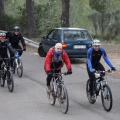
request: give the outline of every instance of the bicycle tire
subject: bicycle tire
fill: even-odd
[[[50,84],[51,88],[51,91],[49,93],[47,92],[49,103],[50,105],[54,106],[55,102],[56,102],[56,98],[54,93],[53,80],[52,80]]]
[[[11,71],[13,75],[14,73],[15,75],[16,64],[15,63],[15,59],[13,62],[13,70]]]
[[[1,74],[0,81],[0,86],[3,87],[4,87],[5,83],[5,77],[2,75]]]
[[[66,85],[61,85],[61,87],[58,87],[61,89],[61,93],[63,94],[59,95],[57,96],[59,96],[58,100],[60,104],[61,110],[65,115],[68,111],[69,107],[69,100],[67,90],[65,86]],[[64,107],[65,101],[66,102],[65,109]],[[59,92],[58,91],[58,93],[59,93]]]
[[[96,101],[96,99],[94,100],[91,99],[90,92],[89,83],[90,85],[90,79],[88,79],[86,85],[86,92],[88,100],[91,104],[94,104]]]
[[[6,74],[7,82],[8,90],[11,92],[13,92],[14,86],[14,80],[12,75],[10,71],[7,71]]]
[[[19,57],[18,61],[18,65],[19,67],[17,69],[17,73],[18,77],[22,77],[23,73],[23,66],[22,61]]]
[[[103,90],[101,90],[101,98],[103,107],[105,110],[105,111],[109,112],[112,108],[113,101],[112,94],[110,87],[106,84],[104,85],[103,86]],[[107,108],[105,101],[105,100],[110,101],[109,106]],[[105,96],[105,88],[107,90],[107,94]]]

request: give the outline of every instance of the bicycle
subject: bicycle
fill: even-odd
[[[86,86],[86,92],[88,100],[91,104],[94,104],[96,102],[98,94],[99,96],[100,94],[99,94],[101,90],[101,97],[103,107],[108,113],[112,108],[113,101],[112,94],[111,90],[109,86],[110,85],[108,85],[106,80],[104,79],[107,79],[106,74],[106,73],[110,73],[113,71],[110,69],[106,71],[96,71],[95,74],[95,80],[93,86],[93,93],[95,97],[94,101],[93,99],[91,99],[90,93],[90,89],[89,85],[90,87],[89,83],[90,85],[90,80],[88,79]]]
[[[7,82],[8,90],[11,92],[13,92],[14,86],[14,80],[11,72],[10,65],[10,60],[9,62],[10,58],[4,58],[0,59],[0,60],[4,60],[3,61],[1,65],[0,78],[0,83],[1,87],[4,87],[5,83],[5,79]],[[4,61],[5,61],[5,62],[4,63]]]
[[[18,77],[22,77],[23,73],[23,66],[21,58],[20,57],[18,58],[14,58],[13,61],[13,68],[12,73],[15,74],[16,69],[17,71],[17,73]],[[14,49],[17,51],[22,51],[24,50],[18,49]]]
[[[58,101],[60,105],[61,109],[61,110],[65,115],[68,111],[69,105],[69,100],[67,90],[64,84],[64,80],[63,82],[62,77],[63,75],[67,75],[67,73],[53,73],[53,78],[52,78],[50,86],[51,86],[51,90],[49,96],[48,95],[49,103],[53,106],[55,104],[57,97],[58,99]]]

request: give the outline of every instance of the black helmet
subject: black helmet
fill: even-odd
[[[19,31],[21,29],[17,26],[15,26],[13,30],[15,31]]]

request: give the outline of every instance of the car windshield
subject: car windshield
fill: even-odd
[[[92,40],[91,36],[89,35],[87,31],[83,30],[64,30],[63,33],[64,41],[82,41],[86,40],[84,41],[91,40]]]

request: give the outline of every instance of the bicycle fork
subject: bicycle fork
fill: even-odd
[[[16,67],[17,69],[19,67],[18,63],[18,59],[15,59]]]

